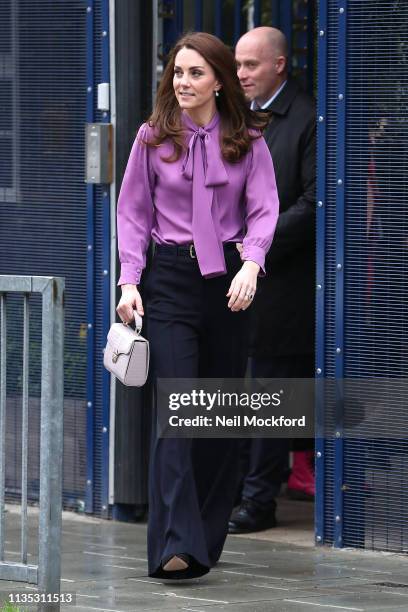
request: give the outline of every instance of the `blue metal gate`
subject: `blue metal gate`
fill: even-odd
[[[109,421],[110,399],[110,374],[103,368],[102,354],[110,324],[110,196],[109,185],[87,185],[88,232],[87,236],[88,270],[88,309],[87,316],[88,338],[88,368],[87,401],[88,411],[87,434],[87,474],[86,511],[107,517],[109,512],[108,498],[109,478]],[[110,122],[110,112],[97,110],[97,88],[99,83],[109,83],[109,0],[87,0],[87,88],[88,92],[87,121],[105,123]]]
[[[102,347],[109,321],[109,189],[90,187],[84,184],[84,125],[86,121],[109,121],[109,115],[96,113],[96,83],[103,81],[108,82],[109,50],[108,1],[1,0],[0,8],[0,271],[4,274],[61,276],[66,278],[66,306],[63,498],[64,507],[83,510],[86,501],[88,511],[102,512],[107,503],[107,434],[104,429],[108,425],[109,379],[102,371]],[[8,325],[9,350],[13,357],[8,364],[8,417],[6,433],[7,453],[15,458],[5,475],[8,499],[19,498],[20,488],[22,361],[21,348],[23,302],[10,297]],[[39,356],[41,332],[40,303],[33,298],[30,343],[30,371],[29,499],[34,502],[38,499],[39,467],[38,446],[39,434],[40,363]]]
[[[183,0],[167,0],[161,3],[161,11],[159,15],[163,20],[163,46],[165,55],[177,39],[183,32],[191,30],[211,32],[222,39],[227,45],[234,46],[240,36],[249,29],[263,25],[271,25],[282,30],[287,37],[290,51],[290,61],[292,68],[292,74],[304,82],[305,86],[312,90],[314,70],[314,47],[313,43],[316,0],[270,0],[266,1],[258,0],[250,0],[246,3],[241,0],[216,0],[210,3],[199,0],[191,0],[187,3]]]
[[[408,173],[408,5],[402,1],[384,2],[377,0],[330,0],[319,5],[318,142],[318,172],[317,377],[341,378],[406,378],[408,373],[406,350],[408,342]],[[318,542],[402,552],[408,546],[408,513],[406,501],[408,451],[405,397],[397,392],[389,397],[388,418],[401,423],[401,434],[397,440],[386,436],[387,421],[365,414],[358,402],[346,402],[339,396],[318,398],[318,422],[333,420],[332,438],[318,440],[317,476],[316,537]],[[364,437],[346,438],[342,427],[353,418],[364,418]]]

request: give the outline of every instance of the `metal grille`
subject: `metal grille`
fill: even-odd
[[[107,516],[108,510],[108,457],[109,447],[108,443],[109,411],[109,390],[110,376],[103,366],[103,349],[106,343],[106,336],[110,326],[109,311],[109,273],[110,200],[109,185],[96,185],[94,189],[94,234],[95,238],[94,249],[94,258],[95,274],[94,281],[95,303],[95,333],[94,340],[95,344],[94,379],[94,421],[93,472],[93,512]],[[96,98],[97,84],[108,81],[108,51],[102,46],[108,37],[107,9],[108,3],[104,0],[93,3],[94,92]],[[108,113],[97,110],[96,100],[94,100],[94,121],[99,122],[106,122],[109,118]]]
[[[86,194],[83,178],[84,159],[83,142],[83,128],[86,112],[86,4],[81,0],[70,0],[65,2],[20,0],[3,0],[0,4],[0,236],[0,270],[5,274],[62,276],[66,278],[66,300],[64,438],[63,504],[67,507],[82,507],[85,486],[86,394]],[[9,362],[7,453],[16,458],[6,473],[6,489],[9,499],[19,498],[21,485],[17,434],[21,421],[21,389],[22,361],[20,349],[22,337],[22,302],[13,297],[9,301],[10,314],[8,333],[12,358]],[[38,456],[40,378],[39,341],[41,333],[40,301],[32,300],[32,322],[30,340],[30,450],[29,499],[34,502],[38,497]]]
[[[402,0],[390,2],[371,0],[365,2],[349,1],[347,37],[348,90],[347,119],[346,272],[345,297],[345,372],[348,377],[408,377],[406,350],[408,339],[408,25],[408,4]],[[345,440],[344,479],[351,494],[344,497],[344,541],[346,545],[369,547],[382,550],[403,551],[408,550],[408,523],[407,492],[408,443],[406,439],[392,440],[383,437],[383,424],[377,419],[366,415],[365,424],[367,440]],[[389,405],[389,419],[399,420],[408,437],[406,421],[406,398],[395,394]],[[354,406],[346,405],[345,419],[352,418]]]
[[[60,585],[61,547],[61,511],[64,397],[63,382],[64,302],[64,280],[50,277],[40,277],[0,275],[0,472],[0,579],[38,584],[40,592],[53,593],[59,592]],[[6,471],[8,462],[15,463],[15,457],[7,452],[7,407],[15,413],[17,406],[7,400],[7,364],[9,344],[7,340],[8,297],[17,293],[23,296],[23,340],[22,344],[23,362],[20,409],[22,420],[19,429],[21,440],[20,448],[21,476],[21,518],[19,559],[9,557],[15,554],[5,549],[7,528],[5,505],[7,475]],[[32,456],[30,456],[29,437],[30,412],[29,407],[30,379],[30,296],[34,293],[41,295],[42,307],[41,317],[42,333],[39,358],[41,362],[40,437],[38,444],[40,454],[38,534],[38,544],[32,541],[32,520],[30,525],[27,505]],[[29,554],[32,558],[28,564]],[[12,442],[16,437],[15,431]]]
[[[324,256],[324,314],[325,328],[323,375],[330,378],[335,377],[335,362],[334,358],[336,345],[335,332],[336,324],[336,178],[337,129],[336,112],[337,88],[337,74],[335,68],[337,64],[338,34],[338,14],[337,1],[328,2],[327,13],[327,22],[324,26],[323,32],[327,40],[327,54],[326,75],[325,108],[324,122],[326,133],[326,148],[323,153],[326,167],[324,208],[325,212],[325,243],[320,256]],[[324,491],[320,492],[324,496],[323,541],[331,544],[334,538],[333,529],[334,501],[334,474],[335,470],[334,461],[334,443],[332,439],[326,438],[323,445],[324,477],[323,483]],[[335,402],[333,397],[324,397],[324,403],[325,423],[331,422],[335,409]],[[319,321],[317,321],[317,333],[319,333]],[[317,364],[321,363],[318,357]]]
[[[191,30],[201,30],[213,33],[233,48],[240,36],[253,27],[262,26],[274,26],[282,30],[287,37],[290,56],[289,60],[293,74],[300,80],[305,87],[312,90],[313,78],[314,50],[313,45],[314,17],[316,10],[316,0],[245,0],[216,0],[212,2],[203,2],[203,0],[167,0],[161,4],[160,15],[163,19],[163,46],[166,54],[180,35],[184,32]]]
[[[329,1],[323,35],[327,37],[327,89],[318,93],[327,100],[327,113],[324,118],[327,140],[324,153],[326,165],[324,315],[324,374],[331,378],[344,376],[348,378],[407,378],[408,368],[405,352],[408,338],[408,209],[407,205],[408,187],[408,4],[404,1],[363,0]],[[407,462],[406,400],[401,393],[392,393],[387,406],[389,419],[400,424],[401,435],[398,440],[387,438],[384,432],[387,423],[376,417],[355,400],[345,402],[337,431],[342,438],[342,425],[364,418],[364,439],[327,440],[325,444],[324,473],[324,542],[340,545],[401,552],[408,549]],[[339,191],[344,188],[344,241],[339,242]],[[326,421],[335,414],[335,398],[326,398]],[[344,146],[345,174],[339,174]],[[346,76],[344,89],[339,89],[344,71]],[[340,23],[346,44],[341,43]],[[339,267],[339,255],[345,266]],[[338,344],[344,333],[344,344]]]

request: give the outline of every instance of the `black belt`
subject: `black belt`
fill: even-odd
[[[195,249],[194,244],[184,245],[173,245],[155,244],[155,252],[158,254],[162,254],[179,256],[188,257],[195,259],[197,258]],[[236,246],[236,242],[227,242],[223,244],[223,248],[224,252],[229,252],[234,250],[238,252]]]

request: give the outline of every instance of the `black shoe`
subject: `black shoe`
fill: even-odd
[[[276,508],[276,503],[271,504],[267,509],[261,509],[249,500],[243,499],[241,504],[232,514],[229,524],[228,533],[233,534],[248,533],[260,531],[275,527],[276,527],[276,518],[275,514]]]

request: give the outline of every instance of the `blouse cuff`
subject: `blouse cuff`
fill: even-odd
[[[265,252],[263,248],[257,246],[251,245],[245,245],[242,254],[241,259],[245,261],[252,261],[256,263],[260,266],[259,276],[265,276]]]
[[[136,264],[128,263],[121,263],[121,274],[119,280],[117,284],[119,286],[125,284],[130,284],[139,285],[141,277],[142,272],[142,268]]]

